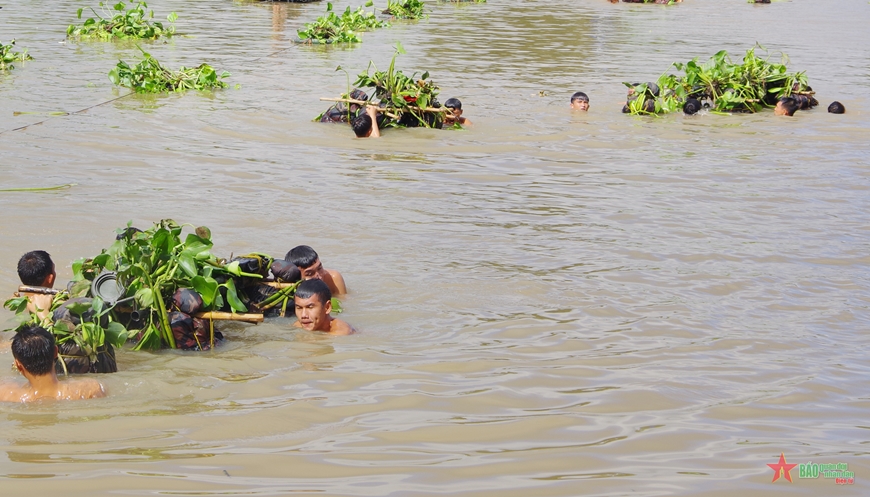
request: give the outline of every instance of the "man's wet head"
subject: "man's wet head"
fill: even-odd
[[[12,341],[11,348],[16,368],[24,375],[43,376],[53,372],[58,352],[53,335],[40,326],[31,325],[19,329]]]
[[[18,263],[18,274],[21,281],[24,285],[37,286],[52,287],[56,277],[55,266],[50,256],[47,252],[40,250],[25,253],[20,259]]]
[[[296,290],[294,301],[297,318],[300,326],[309,331],[330,331],[331,311],[331,293],[327,285],[321,279],[310,279],[300,283]]]
[[[309,246],[303,245],[292,248],[286,255],[285,259],[299,268],[303,280],[318,279],[323,279],[327,274],[319,257],[315,250]]]
[[[577,92],[572,95],[570,102],[571,109],[583,111],[587,111],[589,107],[589,97],[583,92]]]

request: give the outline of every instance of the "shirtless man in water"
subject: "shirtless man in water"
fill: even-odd
[[[17,269],[20,280],[23,285],[37,287],[52,288],[56,278],[55,266],[48,253],[42,250],[27,252],[19,260]],[[48,317],[54,295],[46,293],[45,294],[26,292],[19,292],[28,298],[28,310],[38,316],[41,321]]]
[[[105,397],[105,391],[100,383],[92,379],[80,379],[71,381],[59,382],[55,370],[55,363],[58,356],[58,352],[53,335],[40,326],[27,326],[20,329],[13,338],[11,347],[15,366],[28,381],[28,385],[0,384],[0,401],[13,402],[30,402],[42,399],[71,400]]]
[[[342,320],[329,316],[332,309],[331,302],[331,294],[329,289],[323,281],[318,279],[311,279],[302,282],[297,288],[294,299],[297,321],[293,326],[312,331],[317,331],[335,335],[350,335],[355,331],[349,324]]]
[[[347,293],[347,289],[342,275],[336,270],[325,269],[316,252],[309,246],[302,245],[293,248],[286,254],[285,259],[298,267],[300,271],[303,280],[318,279],[323,280],[327,285],[332,294],[338,295]]]

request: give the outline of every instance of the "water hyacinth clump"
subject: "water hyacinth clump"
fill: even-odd
[[[426,17],[423,0],[389,0],[387,8],[382,12],[384,13],[400,19],[420,19]]]
[[[297,31],[299,38],[303,41],[311,43],[358,43],[362,41],[359,32],[390,26],[388,22],[380,20],[373,11],[367,11],[362,7],[352,11],[349,5],[340,16],[334,12],[332,3],[327,3],[327,13],[313,22],[305,24],[303,28]],[[374,3],[369,0],[364,7],[371,7]]]
[[[400,70],[396,70],[395,65],[397,55],[406,53],[404,49],[399,42],[396,47],[396,51],[387,70],[379,71],[372,61],[366,70],[358,75],[354,86],[361,88],[374,88],[374,97],[380,102],[373,102],[388,110],[394,120],[387,125],[434,127],[441,127],[442,114],[433,110],[426,110],[438,105],[437,99],[440,89],[430,78],[428,71],[417,77],[417,72],[407,76]]]
[[[240,299],[235,282],[243,278],[262,279],[261,274],[249,274],[242,271],[238,262],[228,262],[213,255],[210,229],[201,226],[183,237],[183,226],[170,219],[164,219],[144,231],[128,227],[119,231],[116,241],[97,256],[73,262],[74,282],[70,290],[75,297],[77,291],[87,292],[96,276],[107,271],[114,273],[126,299],[135,307],[136,318],[132,317],[131,308],[123,312],[116,307],[115,312],[120,319],[128,320],[129,334],[137,340],[136,349],[180,348],[196,348],[203,350],[213,347],[219,336],[211,324],[205,329],[202,323],[191,321],[197,327],[189,329],[173,328],[170,312],[181,313],[193,317],[200,311],[230,310],[234,312],[247,312],[247,307]]]
[[[113,84],[129,88],[139,93],[158,93],[189,90],[189,89],[202,90],[226,88],[228,84],[222,80],[231,74],[225,71],[220,74],[211,66],[205,63],[193,68],[182,67],[176,71],[167,69],[148,53],[143,51],[144,59],[132,67],[122,60],[109,73],[109,78]]]
[[[119,39],[153,39],[172,36],[175,32],[174,26],[164,26],[160,21],[152,21],[154,14],[153,10],[146,11],[148,5],[144,2],[139,2],[127,11],[125,2],[119,2],[109,9],[107,3],[99,2],[102,15],[92,8],[90,9],[96,17],[87,18],[81,26],[70,25],[67,30],[67,38],[85,39],[94,38],[102,40]],[[174,23],[178,16],[173,11],[167,17],[168,23]],[[80,8],[77,12],[77,18],[81,20],[84,8]]]
[[[10,70],[15,68],[11,62],[32,60],[32,57],[28,54],[26,49],[21,52],[16,52],[12,50],[16,40],[12,39],[8,45],[5,45],[0,41],[0,70]]]
[[[633,114],[661,114],[680,110],[691,99],[695,99],[716,112],[757,112],[767,107],[773,107],[780,98],[793,96],[800,99],[802,108],[809,108],[817,104],[804,72],[788,73],[785,54],[779,64],[757,56],[754,47],[747,50],[741,64],[733,63],[725,50],[720,51],[703,64],[699,64],[697,58],[685,63],[676,62],[671,66],[684,74],[678,75],[665,73],[654,83],[624,83],[628,88],[628,100],[623,112]]]

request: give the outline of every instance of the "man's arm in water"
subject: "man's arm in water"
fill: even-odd
[[[76,384],[80,399],[102,398],[106,396],[105,388],[99,381],[92,379],[82,379],[77,386]]]
[[[380,135],[379,127],[377,121],[377,107],[370,105],[366,105],[366,113],[371,117],[372,123],[372,127],[371,134],[368,136],[371,138],[378,138],[382,135]]]

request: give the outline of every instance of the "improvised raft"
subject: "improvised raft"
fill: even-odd
[[[228,320],[259,323],[267,316],[293,315],[293,296],[301,278],[299,269],[290,262],[256,252],[226,260],[212,256],[211,231],[205,227],[199,227],[182,238],[183,226],[167,218],[144,231],[129,226],[118,230],[116,241],[97,256],[73,262],[74,277],[65,290],[41,289],[23,287],[18,290],[54,294],[50,316],[43,320],[27,310],[27,296],[10,299],[3,305],[14,312],[21,324],[39,324],[54,334],[59,350],[58,373],[107,373],[117,371],[114,349],[130,341],[134,350],[169,348],[188,350],[209,350],[224,338],[215,327],[215,321]]]
[[[396,57],[405,52],[401,44],[397,44],[396,50],[386,71],[379,71],[372,61],[365,70],[359,74],[354,84],[357,89],[344,94],[339,98],[320,98],[321,101],[338,102],[318,117],[314,121],[329,122],[349,122],[360,113],[364,111],[366,105],[376,105],[379,111],[378,118],[378,127],[417,127],[440,128],[447,123],[455,122],[451,109],[441,106],[437,99],[441,88],[430,79],[430,74],[427,70],[418,77],[416,72],[409,76],[395,68]],[[374,88],[372,99],[360,88]]]
[[[628,98],[622,112],[633,114],[663,114],[683,109],[687,114],[692,114],[706,106],[714,112],[728,113],[733,112],[755,113],[767,107],[774,107],[781,98],[791,97],[795,99],[800,109],[807,109],[818,105],[804,72],[790,73],[787,69],[787,57],[783,54],[781,64],[756,56],[754,47],[747,50],[741,64],[733,63],[725,50],[720,51],[703,64],[699,64],[697,58],[685,63],[676,62],[671,66],[679,71],[683,71],[683,75],[662,74],[655,83],[624,83],[628,88]]]

